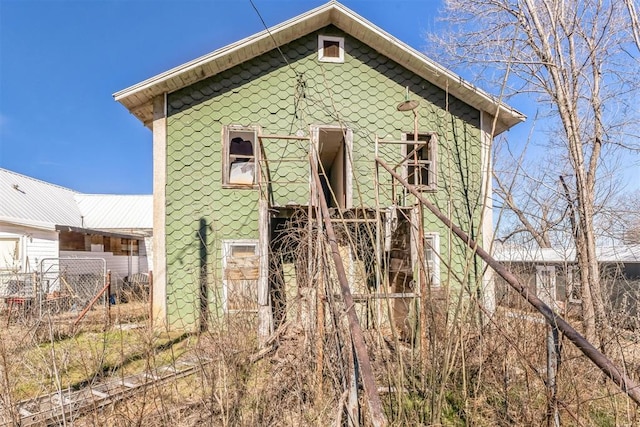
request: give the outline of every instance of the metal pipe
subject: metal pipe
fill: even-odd
[[[321,190],[322,186],[319,176],[315,156],[310,154],[310,163],[315,185],[318,189],[317,194],[329,244],[331,248],[332,255],[343,298],[353,346],[359,367],[359,371],[367,401],[372,424],[376,427],[386,426],[387,422],[377,390],[373,373],[362,331],[358,319],[345,270],[343,265],[325,197]]]
[[[433,204],[424,198],[421,193],[407,183],[400,175],[395,172],[379,157],[375,160],[394,177],[455,234],[461,239],[483,260],[514,289],[535,308],[543,315],[549,324],[555,326],[588,358],[607,376],[615,382],[636,404],[640,405],[640,387],[598,350],[566,321],[535,295],[529,292],[527,287],[519,282],[518,278],[480,246],[446,216]]]
[[[108,321],[110,325],[110,308],[109,293],[111,282],[111,271],[109,270],[105,276],[104,286],[92,299],[75,320],[73,323],[73,327],[75,327],[98,300],[106,291],[107,294],[107,309]]]

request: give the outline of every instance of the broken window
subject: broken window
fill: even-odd
[[[341,37],[318,35],[318,59],[322,62],[333,62],[340,63],[344,62],[344,37]]]
[[[419,190],[436,190],[437,137],[435,133],[422,133],[417,135],[418,144],[411,144],[410,141],[415,141],[415,135],[412,133],[405,133],[402,138],[408,142],[405,146],[402,153],[405,158],[406,174],[408,183],[415,186]]]
[[[259,151],[258,146],[257,129],[252,127],[226,126],[223,129],[222,142],[223,140],[223,185],[231,187],[253,187],[257,182],[258,169],[257,164],[257,158]]]
[[[225,308],[227,312],[250,311],[257,311],[257,289],[259,273],[259,257],[257,249],[258,245],[257,240],[223,241],[223,281],[225,301]]]

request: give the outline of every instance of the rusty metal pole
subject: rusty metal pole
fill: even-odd
[[[106,278],[107,284],[107,293],[106,297],[107,307],[107,325],[110,326],[111,324],[111,271],[109,270],[108,269]]]
[[[424,211],[422,203],[416,200],[416,208],[417,222],[418,229],[416,246],[418,270],[418,275],[420,298],[419,327],[420,329],[420,352],[422,359],[422,366],[423,372],[426,372],[428,367],[427,346],[427,309],[428,284],[425,258],[424,243]],[[419,163],[418,152],[419,148],[418,141],[418,119],[417,108],[413,108],[414,120],[414,143],[413,147],[414,157],[414,185],[423,185],[422,180],[422,171]],[[423,385],[426,389],[426,380],[427,376],[423,375],[424,380]]]
[[[342,261],[326,201],[323,192],[319,191],[322,187],[314,155],[310,155],[311,170],[316,187],[322,215],[326,231],[326,235],[330,246],[335,267],[343,298],[353,346],[359,367],[359,371],[365,393],[372,425],[376,427],[386,426],[387,422],[378,393],[366,346],[355,308],[355,306]]]
[[[460,227],[455,224],[434,205],[423,197],[419,192],[414,189],[398,174],[394,171],[380,158],[376,158],[376,161],[413,194],[442,222],[455,234],[469,246],[483,260],[514,289],[546,318],[548,323],[555,326],[588,358],[607,376],[615,382],[636,404],[640,405],[640,387],[602,353],[598,350],[566,321],[535,295],[529,292],[527,287],[519,282],[518,278],[467,235]]]
[[[110,303],[109,300],[110,278],[111,276],[110,271],[107,274],[104,286],[92,299],[88,304],[82,311],[73,323],[73,327],[77,326],[77,325],[103,294],[107,293],[107,302],[109,307]]]

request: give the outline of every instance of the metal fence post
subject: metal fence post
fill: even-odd
[[[108,270],[106,276],[106,282],[107,293],[106,297],[107,313],[107,326],[111,325],[111,270]]]

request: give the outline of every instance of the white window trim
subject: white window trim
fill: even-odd
[[[346,177],[345,188],[346,197],[345,204],[345,208],[349,209],[353,207],[353,130],[350,128],[345,128],[339,125],[311,125],[310,130],[311,140],[314,146],[313,154],[317,162],[319,160],[318,156],[319,154],[320,146],[319,137],[321,129],[340,130],[344,131],[346,152],[345,177]],[[310,188],[315,188],[315,183],[312,177],[311,166],[309,166],[309,182]],[[315,198],[313,202],[315,206]]]
[[[439,232],[429,231],[423,233],[424,242],[422,246],[426,249],[426,243],[427,239],[432,239],[431,248],[433,251],[433,263],[431,267],[431,286],[435,288],[440,287],[441,283],[440,272],[441,274],[440,259],[440,236]],[[418,265],[419,260],[417,242],[419,241],[418,236],[418,229],[412,226],[411,233],[411,254],[412,264],[415,269]],[[411,211],[412,223],[417,223],[417,213],[415,209]]]
[[[260,143],[261,128],[255,125],[245,126],[232,124],[222,126],[221,134],[222,148],[222,187],[227,189],[231,188],[236,189],[253,189],[258,188],[260,177],[260,166],[259,168],[261,148]],[[250,184],[229,183],[231,163],[230,158],[230,132],[254,132],[253,150],[254,164],[254,182]]]
[[[432,272],[432,286],[439,287],[441,283],[440,280],[440,237],[439,233],[435,232],[426,232],[424,235],[426,240],[427,238],[432,239],[431,248],[433,252],[433,264],[431,274]]]
[[[437,191],[438,181],[438,140],[436,132],[422,132],[418,131],[418,135],[429,135],[430,140],[428,141],[430,144],[429,148],[431,152],[432,160],[430,160],[431,164],[430,170],[434,181],[428,185],[420,185],[416,187],[418,191],[433,192]],[[401,137],[401,141],[407,141],[409,144],[401,144],[401,155],[404,159],[413,148],[409,149],[410,143],[413,139],[414,131],[410,131],[408,132],[402,132]],[[402,170],[402,176],[406,181],[408,178],[408,170],[409,162],[405,160]]]
[[[231,240],[222,240],[222,268],[223,290],[223,309],[225,313],[252,312],[258,312],[258,303],[257,298],[255,303],[256,309],[254,310],[229,310],[227,305],[228,299],[228,282],[226,278],[226,271],[228,259],[231,253],[232,246],[255,246],[255,254],[258,259],[260,259],[260,247],[258,239],[235,239]],[[256,279],[256,295],[258,291],[259,280]]]
[[[13,236],[0,236],[0,241],[8,242],[14,244],[15,250],[17,252],[14,252],[11,259],[5,259],[1,260],[4,267],[0,269],[0,271],[7,272],[14,272],[22,270],[24,267],[24,258],[25,249],[24,239],[19,236]],[[4,254],[0,254],[0,256],[5,256]]]
[[[344,63],[344,37],[322,35],[318,35],[318,60],[321,62],[340,63]],[[339,46],[339,57],[324,57],[324,42],[326,41],[333,42],[337,42]]]
[[[556,270],[555,266],[544,266],[536,265],[536,295],[549,306],[554,306],[557,302],[556,275]],[[543,276],[544,273],[548,273],[550,281],[547,288],[544,283]]]

